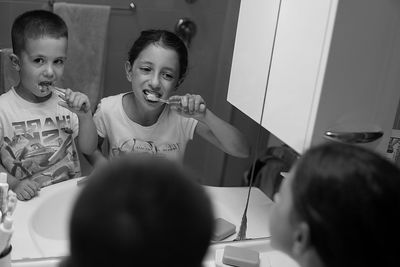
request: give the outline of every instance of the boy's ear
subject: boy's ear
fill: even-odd
[[[11,62],[13,67],[14,67],[15,70],[20,71],[21,67],[20,66],[20,60],[18,56],[13,53],[12,52],[9,56]]]
[[[183,83],[184,79],[183,77],[179,79],[176,85],[175,90],[177,90],[179,86]]]
[[[297,226],[297,228],[294,233],[294,237],[292,249],[292,252],[296,259],[297,258],[298,258],[308,250],[311,244],[310,243],[310,230],[308,224],[304,222],[300,222]]]
[[[130,83],[132,80],[132,66],[130,62],[128,61],[126,61],[125,64],[125,69],[127,78]]]

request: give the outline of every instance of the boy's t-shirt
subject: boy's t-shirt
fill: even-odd
[[[143,126],[131,120],[124,111],[122,104],[122,99],[125,93],[117,95],[103,98],[97,108],[94,119],[97,128],[97,132],[100,137],[107,138],[109,143],[109,153],[112,158],[121,154],[132,153],[145,153],[167,158],[178,162],[182,162],[187,142],[193,138],[194,131],[197,124],[197,120],[184,117],[171,110],[168,105],[166,105],[157,122],[150,126]]]
[[[47,101],[40,103],[32,103],[24,99],[17,94],[13,87],[8,91],[0,96],[0,155],[1,163],[7,170],[12,175],[21,180],[26,179],[31,179],[39,183],[42,187],[72,178],[81,176],[80,165],[74,140],[78,134],[79,125],[77,115],[74,113],[58,105],[60,99],[55,93]]]

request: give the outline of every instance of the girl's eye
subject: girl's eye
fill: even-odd
[[[166,80],[173,80],[174,78],[174,76],[172,74],[168,73],[164,73],[163,76]]]

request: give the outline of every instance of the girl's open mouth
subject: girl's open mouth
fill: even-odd
[[[145,96],[145,98],[148,102],[157,103],[159,98],[161,98],[161,94],[159,94],[159,93],[148,90],[143,90],[143,92]]]

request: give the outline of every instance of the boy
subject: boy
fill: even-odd
[[[70,254],[60,267],[139,266],[151,266],[200,267],[209,245],[213,229],[213,215],[211,203],[206,193],[200,185],[194,182],[195,178],[174,162],[159,157],[145,156],[138,154],[130,154],[115,159],[93,171],[81,193],[77,199],[72,212],[69,231],[70,235]]]
[[[24,13],[15,19],[12,28],[12,37],[13,53],[10,58],[15,69],[19,72],[20,80],[19,84],[0,96],[0,171],[8,172],[8,181],[10,188],[16,193],[19,200],[28,200],[35,196],[41,187],[68,179],[80,176],[80,165],[74,141],[77,139],[78,148],[84,153],[89,154],[95,150],[97,142],[97,136],[90,109],[90,104],[87,96],[81,93],[55,87],[62,77],[66,59],[68,32],[65,22],[56,14],[43,10],[35,10]]]

